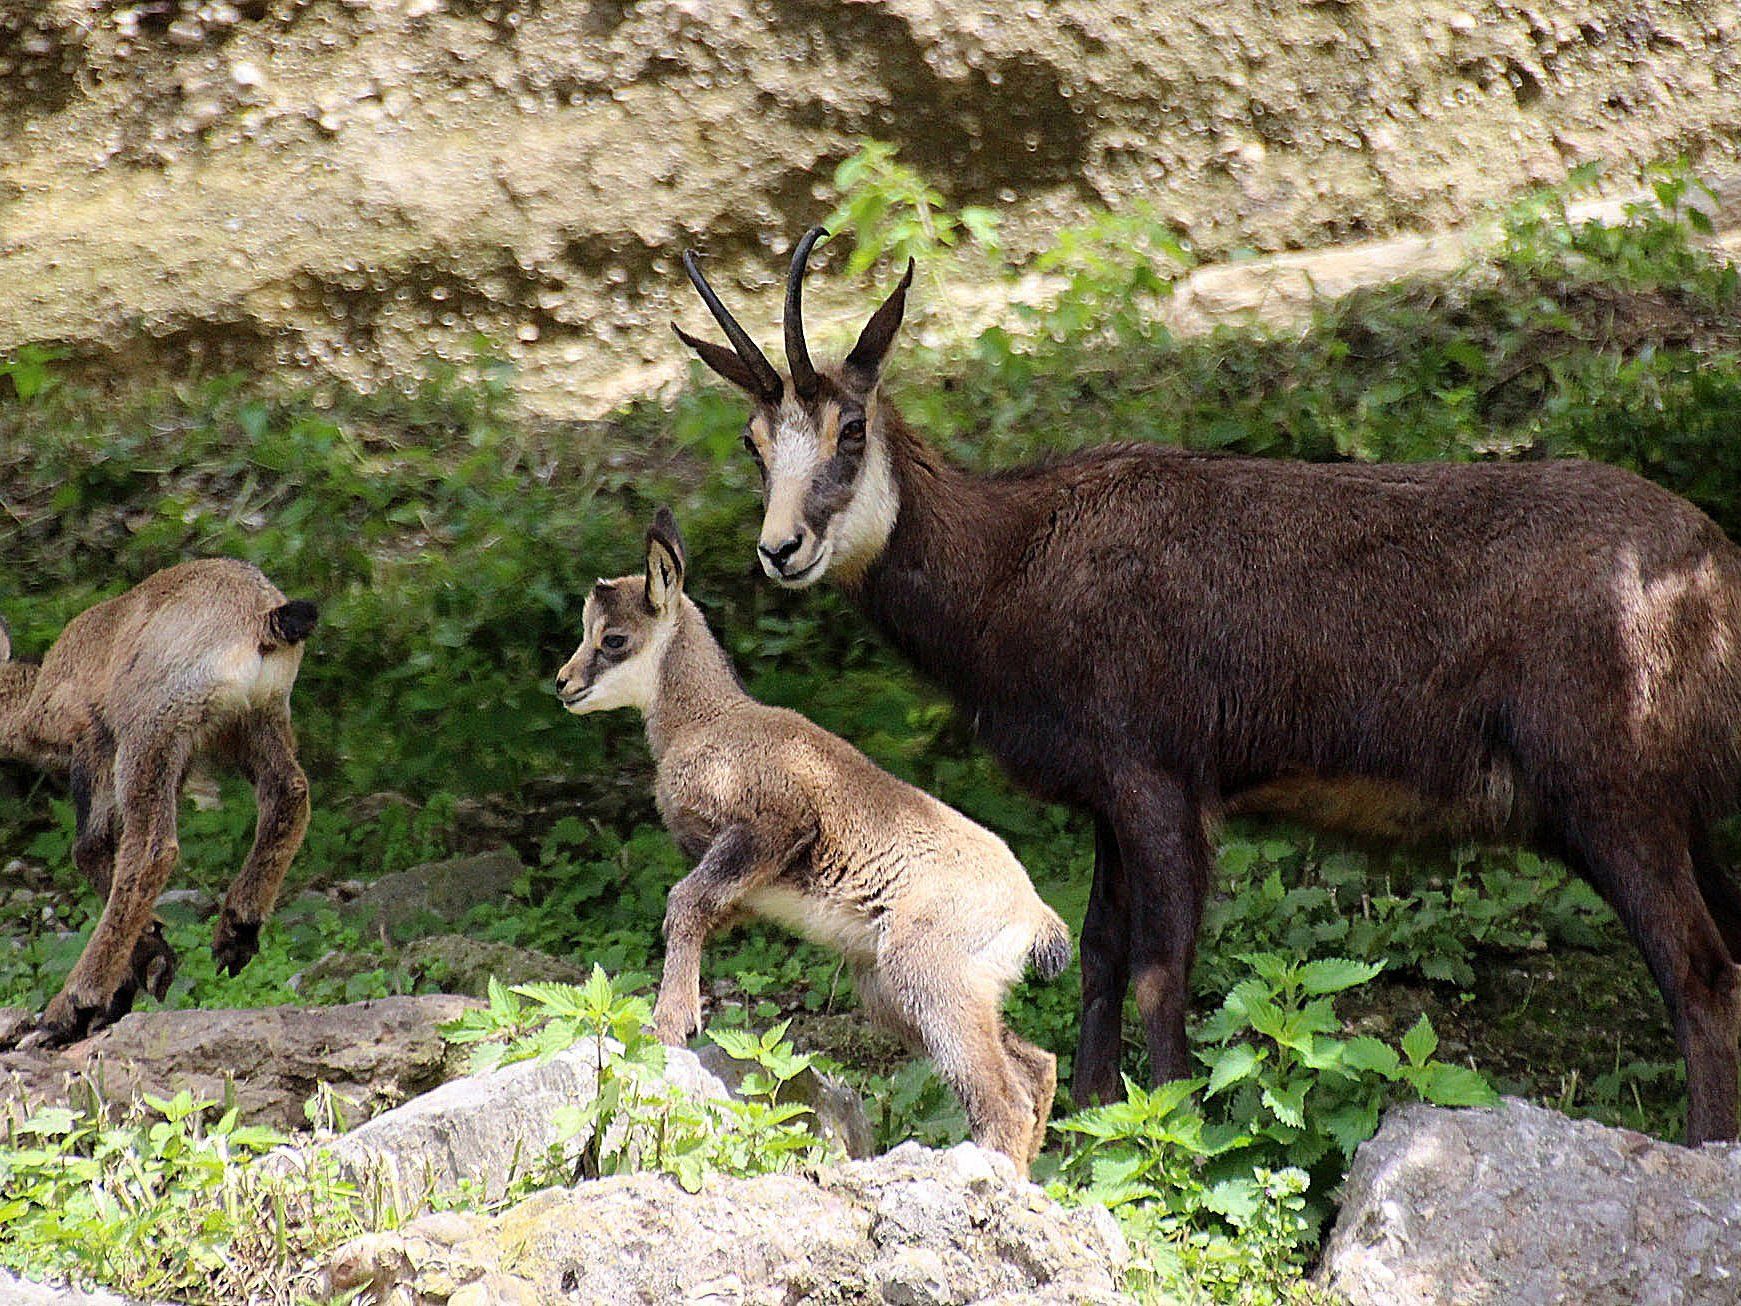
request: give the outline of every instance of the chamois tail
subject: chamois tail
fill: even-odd
[[[1030,948],[1028,960],[1035,973],[1044,980],[1055,980],[1070,964],[1073,953],[1071,936],[1067,924],[1047,907],[1044,920]]]
[[[266,617],[266,627],[269,637],[277,643],[288,645],[298,644],[306,640],[314,628],[318,617],[318,610],[315,604],[306,600],[292,600],[272,610]]]

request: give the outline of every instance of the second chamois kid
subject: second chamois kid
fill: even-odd
[[[1028,965],[1049,980],[1066,968],[1072,952],[1068,928],[1036,893],[1024,869],[1000,838],[924,792],[888,774],[849,744],[793,711],[761,704],[745,691],[695,603],[684,595],[685,550],[670,510],[660,509],[648,534],[645,575],[598,581],[584,605],[584,640],[556,677],[561,701],[575,715],[630,706],[642,711],[656,768],[656,801],[664,823],[696,868],[672,889],[664,921],[667,951],[655,1009],[655,1032],[666,1044],[683,1044],[700,1025],[699,955],[709,933],[743,912],[764,917],[846,955],[865,1013],[934,1063],[964,1105],[975,1142],[1008,1155],[1025,1175],[1043,1144],[1056,1082],[1056,1058],[1007,1029],[1000,1014],[1006,994]]]

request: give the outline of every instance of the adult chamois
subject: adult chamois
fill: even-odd
[[[800,240],[789,267],[784,322],[788,386],[685,256],[687,271],[734,348],[677,334],[710,368],[754,399],[744,441],[763,473],[762,568],[779,584],[801,588],[829,574],[902,652],[947,689],[1012,776],[1039,794],[1089,810],[1096,830],[1094,879],[1082,933],[1083,1009],[1074,1085],[1079,1102],[1116,1096],[1122,996],[1134,985],[1156,1081],[1190,1073],[1183,1020],[1217,817],[1230,812],[1273,812],[1390,837],[1444,833],[1522,843],[1564,858],[1614,906],[1661,988],[1688,1071],[1690,1143],[1735,1137],[1741,900],[1711,850],[1709,827],[1737,805],[1741,765],[1741,555],[1711,520],[1678,496],[1622,470],[1581,461],[1370,466],[1198,454],[1136,442],[1110,443],[1037,465],[977,476],[950,463],[904,422],[878,383],[904,312],[912,264],[837,369],[812,366],[801,322],[801,278],[818,229]]]
[[[226,896],[211,943],[218,965],[235,975],[257,951],[260,925],[271,909],[309,821],[308,783],[296,759],[288,700],[317,611],[307,600],[288,601],[254,566],[226,558],[173,565],[72,619],[38,666],[10,661],[10,642],[0,626],[0,751],[68,777],[75,808],[74,862],[104,900],[103,912],[76,965],[26,1041],[51,1047],[76,1040],[126,1014],[141,989],[162,999],[174,974],[175,958],[151,912],[178,859],[177,802],[191,765],[202,758],[235,765],[254,783],[259,808],[255,843]]]

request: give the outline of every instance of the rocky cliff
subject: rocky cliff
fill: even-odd
[[[528,401],[553,412],[597,406],[599,378],[674,357],[663,321],[689,309],[674,255],[698,241],[753,285],[764,285],[795,231],[825,214],[830,169],[868,135],[890,140],[955,199],[1005,209],[1018,254],[1092,206],[1148,198],[1205,250],[1296,248],[1448,224],[1588,159],[1627,169],[1680,153],[1716,173],[1741,156],[1741,14],[1729,0],[1354,0],[1088,1],[1019,5],[917,0],[832,4],[776,0],[0,0],[0,351],[47,340],[124,364],[312,365],[362,383],[411,375],[433,354],[464,358],[480,333],[515,357]],[[745,315],[765,327],[775,306],[766,294]]]

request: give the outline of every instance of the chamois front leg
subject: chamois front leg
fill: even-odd
[[[311,815],[307,780],[295,757],[293,733],[287,711],[260,720],[247,734],[240,760],[255,789],[257,808],[256,839],[242,868],[226,894],[223,909],[214,930],[212,951],[219,968],[235,976],[257,952],[261,924],[274,906],[289,865],[301,845]]]
[[[667,947],[654,1014],[654,1033],[664,1044],[681,1047],[700,1026],[699,970],[702,947],[712,930],[724,921],[747,893],[777,877],[814,840],[814,833],[795,839],[773,856],[748,825],[736,824],[721,829],[695,869],[670,892],[663,927]]]
[[[151,921],[152,909],[179,857],[175,804],[192,749],[188,737],[177,731],[120,752],[115,768],[121,825],[110,892],[94,932],[59,994],[52,1000],[33,1034],[24,1041],[31,1046],[62,1046],[119,1019],[130,1008],[136,989],[131,973],[137,948]]]

